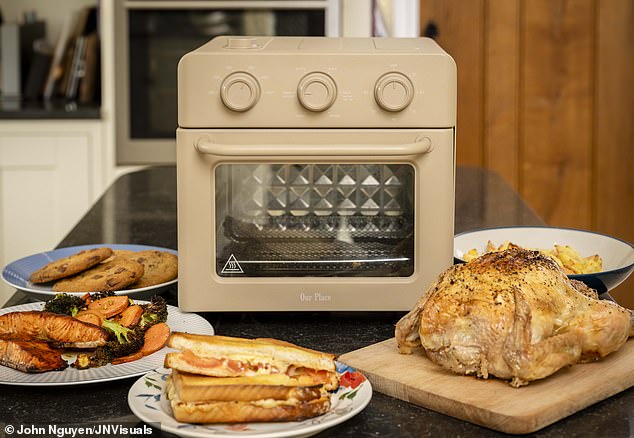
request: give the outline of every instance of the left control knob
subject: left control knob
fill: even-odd
[[[234,72],[224,79],[221,86],[221,100],[226,107],[234,111],[243,112],[252,108],[258,102],[260,95],[260,85],[256,78],[250,74],[245,72]]]

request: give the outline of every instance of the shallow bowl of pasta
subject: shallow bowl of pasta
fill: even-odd
[[[454,262],[464,263],[492,251],[499,251],[515,246],[539,251],[552,258],[558,263],[569,278],[581,281],[601,294],[613,289],[624,281],[634,269],[634,246],[630,243],[612,236],[590,231],[569,228],[522,226],[518,227],[500,227],[474,230],[457,234],[454,238]]]

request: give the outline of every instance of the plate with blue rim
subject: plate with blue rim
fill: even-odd
[[[5,266],[2,272],[2,279],[11,286],[24,292],[37,299],[46,300],[51,298],[60,292],[53,291],[52,286],[54,282],[43,283],[39,284],[32,283],[29,279],[32,273],[51,262],[91,248],[106,247],[116,250],[123,250],[136,252],[148,250],[155,250],[168,252],[177,255],[177,251],[169,248],[136,244],[111,244],[103,243],[60,248],[27,256],[14,261]],[[131,288],[115,291],[115,294],[142,297],[150,296],[177,282],[177,278],[163,283],[143,288]],[[82,295],[86,292],[66,292],[75,295]]]
[[[471,249],[476,249],[480,255],[486,251],[487,242],[491,241],[496,247],[507,241],[528,249],[553,249],[554,245],[567,245],[576,250],[581,256],[586,257],[593,255],[599,255],[602,260],[602,270],[596,273],[582,274],[568,274],[569,278],[581,281],[601,294],[606,294],[605,298],[610,298],[606,293],[625,281],[634,269],[634,246],[630,243],[612,236],[596,232],[570,228],[551,227],[519,226],[515,227],[500,227],[474,230],[457,234],[454,238],[454,261],[459,264],[464,262],[463,256]]]
[[[153,426],[158,426],[163,430],[183,437],[238,436],[253,438],[276,438],[307,437],[339,424],[353,417],[362,411],[370,401],[372,396],[372,388],[370,383],[364,375],[360,384],[355,387],[340,385],[338,389],[331,393],[331,406],[328,412],[320,416],[301,421],[287,422],[251,423],[231,424],[227,423],[217,424],[203,424],[183,423],[178,421],[173,417],[169,401],[165,395],[166,381],[171,371],[162,367],[139,378],[132,386],[128,394],[128,403],[132,411],[139,419]],[[336,361],[337,371],[340,376],[355,372],[353,368]]]

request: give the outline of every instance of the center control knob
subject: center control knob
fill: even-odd
[[[379,106],[385,110],[393,112],[403,111],[412,101],[414,93],[414,88],[412,83],[408,77],[401,73],[393,72],[384,75],[379,78],[375,86],[375,99]]]
[[[301,79],[298,85],[297,92],[298,99],[303,107],[311,111],[318,112],[324,111],[330,107],[334,102],[336,98],[337,90],[334,80],[327,74],[319,72],[314,72],[308,74]]]
[[[220,95],[223,103],[226,107],[234,111],[241,112],[246,111],[253,107],[259,99],[260,95],[260,86],[256,78],[250,74],[245,72],[235,72],[226,77],[222,82]]]

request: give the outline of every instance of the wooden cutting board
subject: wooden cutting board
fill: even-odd
[[[513,388],[505,382],[495,379],[484,380],[469,376],[456,375],[432,363],[418,350],[410,355],[398,354],[395,338],[341,355],[338,360],[361,371],[372,383],[374,390],[420,406],[499,431],[515,434],[531,433],[599,401],[609,397],[634,385],[634,339],[629,340],[619,351],[608,356],[600,361],[568,367],[547,378],[520,388]]]

